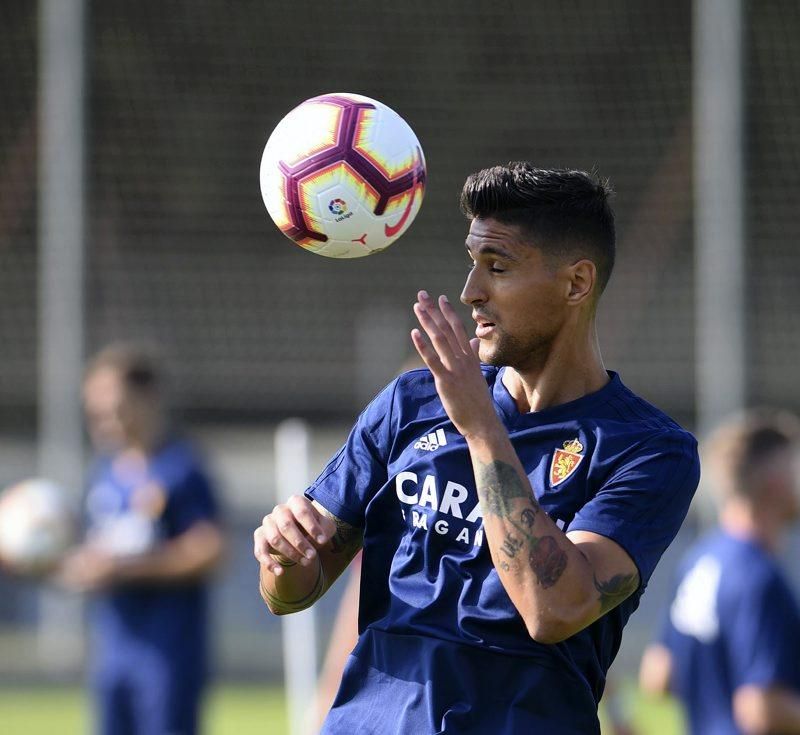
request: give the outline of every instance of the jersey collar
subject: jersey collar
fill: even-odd
[[[560,420],[581,418],[586,416],[593,408],[608,401],[624,388],[617,372],[607,371],[610,379],[608,383],[599,390],[563,404],[553,406],[537,411],[525,413],[520,413],[513,398],[502,381],[502,377],[506,368],[502,366],[496,374],[494,384],[492,388],[493,399],[506,423],[515,424],[520,421],[531,422],[535,424],[550,423]]]

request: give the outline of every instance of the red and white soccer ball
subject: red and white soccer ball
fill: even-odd
[[[4,489],[0,495],[0,563],[13,572],[25,575],[43,573],[53,568],[74,540],[76,530],[73,513],[64,489],[49,480],[41,479],[29,479]]]
[[[361,257],[384,249],[406,232],[419,211],[423,199],[426,176],[425,159],[418,139],[408,124],[388,106],[371,98],[349,93],[332,93],[306,100],[286,115],[271,134],[263,153],[260,170],[261,193],[268,212],[280,230],[300,246],[314,253],[335,258]]]

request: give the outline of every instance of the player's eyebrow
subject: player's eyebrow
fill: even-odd
[[[469,241],[465,241],[465,246],[468,252],[471,256],[484,255],[494,255],[512,261],[519,261],[519,258],[504,249],[489,244],[479,245],[474,248],[470,247]]]

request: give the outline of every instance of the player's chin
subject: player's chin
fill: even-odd
[[[490,339],[481,338],[478,348],[478,356],[481,363],[497,366],[501,364],[499,355],[496,347]]]

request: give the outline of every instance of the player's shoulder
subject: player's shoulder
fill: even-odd
[[[419,367],[410,369],[400,373],[393,382],[396,386],[396,390],[404,395],[408,394],[425,393],[435,389],[433,375],[427,367]]]
[[[391,385],[395,386],[396,395],[405,400],[426,400],[438,396],[433,375],[426,366],[405,371],[399,374]],[[482,364],[481,369],[489,387],[494,384],[500,369],[496,367]]]
[[[679,447],[693,455],[697,455],[697,441],[693,434],[665,412],[634,392],[615,376],[617,383],[616,389],[613,394],[613,400],[608,402],[604,425],[608,431],[636,439],[638,445]]]
[[[201,450],[193,440],[186,436],[175,434],[168,437],[160,447],[154,458],[155,464],[159,472],[163,475],[165,480],[178,483],[190,475],[205,474],[205,459]]]
[[[603,403],[594,413],[593,430],[595,434],[596,445],[593,451],[593,465],[607,472],[607,477],[617,479],[633,475],[641,477],[646,475],[660,485],[668,484],[675,492],[679,489],[690,497],[695,491],[700,477],[700,464],[697,440],[692,434],[664,412],[629,389],[614,375],[614,382]]]
[[[201,453],[194,441],[185,435],[178,433],[167,436],[158,451],[158,456],[169,462],[179,464],[188,463],[192,463],[200,460]]]
[[[406,370],[398,374],[396,380],[403,385],[413,385],[417,383],[426,384],[433,384],[433,375],[427,367],[423,366]],[[481,363],[480,368],[488,382],[493,382],[496,377],[502,368]]]

